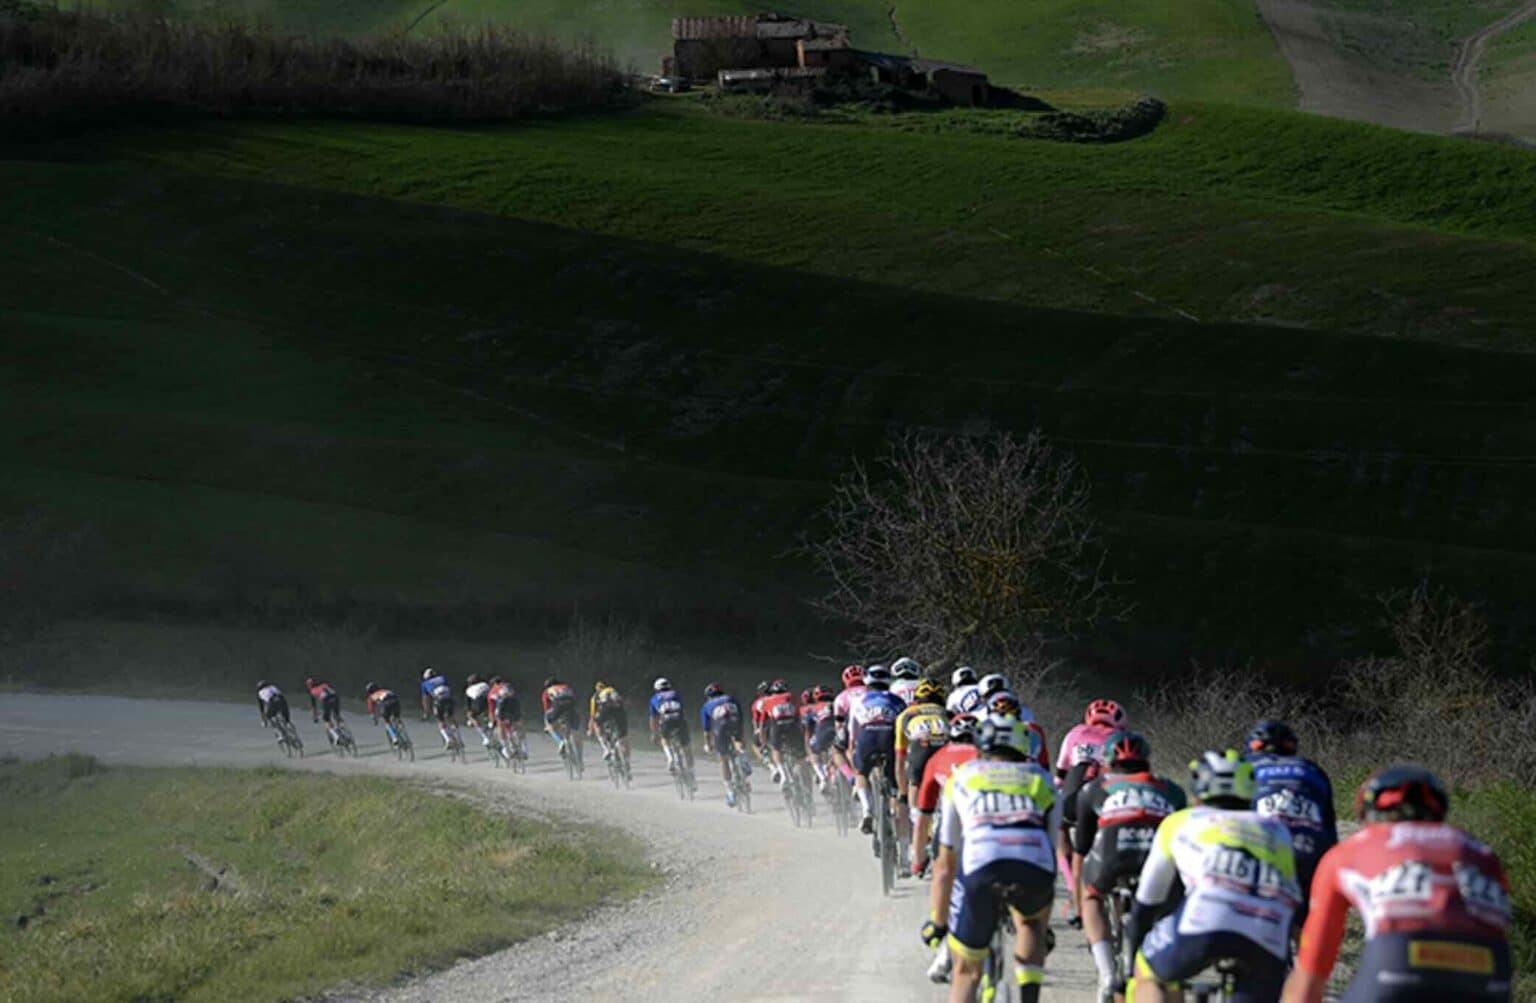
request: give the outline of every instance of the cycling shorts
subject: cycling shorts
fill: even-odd
[[[488,695],[484,694],[477,697],[467,698],[467,709],[469,714],[479,717],[484,717],[488,712]]]
[[[290,714],[288,705],[285,697],[279,694],[267,701],[263,708],[263,717],[270,722],[280,718],[285,722],[290,722]]]
[[[1093,763],[1076,764],[1063,778],[1061,786],[1062,804],[1062,824],[1070,828],[1076,826],[1078,800],[1080,792],[1083,791],[1089,780],[1094,779],[1098,774]],[[1094,776],[1088,776],[1091,771]]]
[[[1279,999],[1287,973],[1286,963],[1256,942],[1238,933],[1227,931],[1182,935],[1177,930],[1185,905],[1181,904],[1175,912],[1159,921],[1146,936],[1136,962],[1136,976],[1141,979],[1149,969],[1160,983],[1175,983],[1190,980],[1220,960],[1229,959],[1237,963],[1234,979],[1233,1003],[1273,1003]]]
[[[434,697],[432,703],[434,716],[440,722],[445,722],[453,717],[456,706],[455,698],[450,695]]]
[[[854,765],[857,772],[864,777],[869,775],[874,760],[883,757],[883,771],[893,794],[895,789],[894,744],[895,736],[893,726],[865,727],[859,732],[854,750]]]
[[[520,723],[521,715],[520,699],[515,696],[508,695],[501,698],[496,705],[496,717],[498,721],[508,723]]]
[[[544,716],[546,724],[553,727],[563,723],[573,730],[577,725],[577,715],[574,701],[560,701],[552,704]]]
[[[375,709],[380,718],[387,721],[399,720],[401,713],[401,707],[398,696],[392,695],[378,702]]]
[[[769,739],[771,746],[782,754],[788,754],[803,758],[807,752],[803,727],[797,719],[788,719],[769,723]]]
[[[1428,1003],[1442,1000],[1488,1002],[1509,1000],[1512,974],[1508,944],[1424,933],[1379,934],[1366,944],[1358,969],[1339,1003]]]
[[[810,750],[817,755],[821,755],[829,751],[835,744],[837,733],[837,725],[834,718],[829,716],[817,722],[810,740]]]
[[[1149,836],[1156,830],[1145,826],[1127,826],[1100,829],[1089,854],[1083,859],[1082,884],[1084,894],[1093,897],[1108,896],[1117,883],[1139,875],[1152,846],[1150,838],[1143,846],[1122,846],[1117,829],[1121,828],[1145,830]]]
[[[680,717],[662,719],[659,723],[659,734],[670,744],[681,747],[687,747],[690,743],[689,730],[685,718]]]
[[[1026,918],[1031,918],[1049,909],[1054,899],[1055,874],[1021,860],[1001,859],[988,863],[970,874],[956,875],[951,898],[948,942],[953,953],[969,960],[979,960],[985,956],[1000,918],[1000,910],[1007,904]],[[1006,898],[996,890],[999,886],[1006,886]]]
[[[716,752],[723,757],[734,752],[734,744],[740,742],[742,737],[741,722],[739,718],[720,721],[711,721],[710,732],[711,743]]]
[[[906,751],[905,769],[909,792],[914,792],[921,785],[926,765],[933,755],[942,748],[943,744],[929,744],[921,742],[908,744]]]
[[[334,720],[339,722],[341,718],[339,694],[332,692],[319,699],[319,712],[323,721],[329,723]]]
[[[601,730],[606,727],[610,730],[616,739],[628,738],[629,729],[627,713],[624,707],[613,705],[606,706],[598,705],[596,713],[597,726]]]

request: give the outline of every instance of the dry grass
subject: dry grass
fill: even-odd
[[[468,30],[443,30],[419,36],[397,33],[363,40],[289,37],[236,21],[184,23],[145,14],[101,14],[63,11],[11,0],[0,0],[0,120],[15,129],[45,132],[63,126],[182,116],[319,115],[424,123],[504,120],[541,112],[601,108],[620,102],[627,93],[624,73],[610,55],[591,48],[565,48],[549,40],[490,25]]]

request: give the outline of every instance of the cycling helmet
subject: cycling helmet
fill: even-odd
[[[271,685],[269,681],[262,679],[263,680],[258,680],[257,685],[258,690],[265,689]]]
[[[719,696],[724,695],[725,691],[721,685],[714,682],[707,684],[704,690],[704,695],[708,698],[713,698]]]
[[[813,688],[812,695],[813,701],[818,702],[833,700],[836,695],[834,690],[827,686],[819,684]]]
[[[1019,718],[1023,722],[1022,707],[1015,695],[1005,691],[1000,691],[992,695],[987,702],[987,707],[990,714]]]
[[[979,682],[978,687],[984,697],[989,697],[995,693],[1007,690],[1008,686],[1007,679],[1000,673],[991,673],[981,678]]]
[[[1411,764],[1397,764],[1377,772],[1363,783],[1356,794],[1356,813],[1359,820],[1366,823],[1392,821],[1442,821],[1448,813],[1449,796],[1444,784],[1436,774],[1424,767]]]
[[[1298,738],[1289,725],[1282,721],[1274,719],[1266,719],[1256,723],[1247,736],[1247,750],[1252,753],[1266,753],[1291,757],[1297,753],[1299,746]]]
[[[1123,709],[1117,702],[1107,699],[1096,699],[1089,704],[1085,713],[1085,723],[1089,725],[1097,725],[1115,728],[1122,728],[1126,723],[1127,718]]]
[[[863,665],[852,664],[845,667],[842,671],[841,677],[845,687],[850,687],[862,685],[864,670]]]
[[[1146,738],[1138,733],[1127,731],[1120,731],[1110,736],[1105,743],[1105,755],[1111,767],[1132,764],[1144,766],[1150,762],[1151,750],[1150,744]]]
[[[1245,809],[1250,807],[1256,792],[1256,785],[1253,765],[1241,758],[1235,750],[1227,750],[1222,753],[1208,750],[1190,764],[1192,788],[1199,802],[1222,807]]]
[[[958,688],[963,685],[972,684],[976,683],[977,677],[975,670],[968,666],[963,666],[953,671],[951,678],[951,688]]]
[[[476,685],[483,681],[481,676],[477,673],[471,673],[466,680],[466,685]]]
[[[779,678],[772,681],[769,688],[769,693],[777,695],[780,694],[785,694],[790,692],[790,687],[784,679]]]
[[[502,676],[497,675],[493,675],[489,681],[492,686],[502,685],[505,682]]]
[[[982,753],[1005,754],[1008,758],[1035,759],[1039,754],[1041,746],[1039,736],[1016,717],[993,714],[980,724],[975,744]]]
[[[942,704],[946,696],[944,687],[941,683],[928,679],[922,679],[914,689],[913,698],[916,703],[929,703]]]
[[[976,739],[976,733],[979,722],[975,716],[968,714],[961,714],[955,716],[951,721],[949,728],[949,734],[951,741],[967,743],[974,743]]]
[[[543,687],[547,689],[559,683],[558,677],[551,675],[544,680]]]
[[[430,679],[437,674],[434,668],[428,667],[423,670],[421,678],[425,681]]]
[[[607,684],[602,680],[595,681],[593,687],[595,693],[607,688]]]
[[[364,689],[366,694],[371,694],[381,688],[376,682],[370,680],[365,683]]]
[[[665,677],[658,677],[653,684],[653,691],[657,693],[672,689],[672,685],[669,679]]]
[[[770,683],[765,680],[759,682],[756,687],[756,695],[761,696],[768,694]]]
[[[876,664],[865,670],[863,681],[865,686],[873,688],[888,688],[892,680],[891,670],[885,666]]]
[[[901,679],[916,679],[920,677],[922,670],[920,664],[911,658],[904,656],[896,660],[891,666],[891,671],[894,678]]]

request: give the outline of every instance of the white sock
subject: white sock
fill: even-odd
[[[1107,940],[1091,944],[1091,949],[1093,960],[1098,972],[1100,986],[1107,986],[1113,983],[1115,975],[1115,961],[1113,945]]]
[[[867,789],[859,788],[856,792],[865,816],[872,816],[872,809],[869,793]]]

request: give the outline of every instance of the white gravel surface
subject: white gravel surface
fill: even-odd
[[[491,1001],[567,1000],[582,995],[623,1000],[762,1000],[933,1001],[946,995],[923,977],[929,955],[916,936],[926,912],[928,884],[904,881],[889,899],[880,894],[878,869],[865,837],[838,838],[825,818],[811,831],[797,831],[760,771],[752,817],[726,809],[718,770],[700,762],[701,789],[696,803],[680,803],[659,755],[638,752],[633,790],[615,791],[598,757],[589,756],[586,780],[569,782],[544,737],[532,738],[534,765],[520,777],[473,756],[468,766],[448,762],[430,725],[406,719],[419,751],[417,763],[397,764],[365,717],[351,719],[364,755],[343,761],[326,752],[323,732],[300,715],[295,717],[310,756],[300,763],[282,758],[269,732],[259,729],[253,705],[0,693],[0,755],[39,756],[66,751],[86,752],[110,763],[218,766],[294,765],[298,768],[412,777],[458,788],[515,812],[619,826],[644,840],[667,880],[661,889],[632,902],[616,904],[529,942],[388,988],[337,992],[332,1000],[480,1003]],[[1093,966],[1080,934],[1056,920],[1057,948],[1047,961],[1046,1001],[1091,1001],[1095,999]]]

